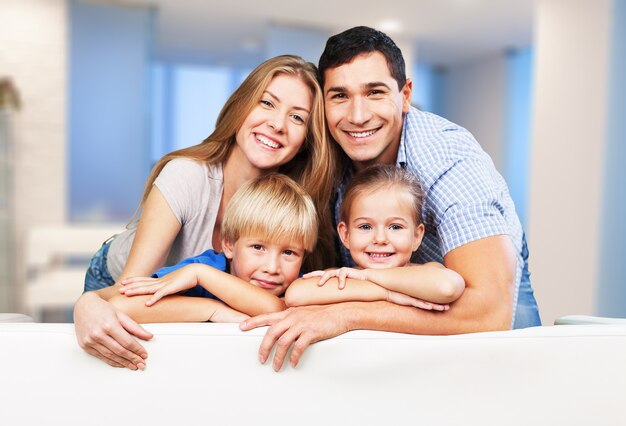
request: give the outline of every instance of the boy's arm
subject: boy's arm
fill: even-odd
[[[205,264],[190,264],[179,269],[158,279],[134,278],[123,280],[123,287],[120,291],[129,296],[144,294],[154,294],[145,303],[150,306],[163,297],[191,288],[196,285],[200,285],[212,294],[234,309],[249,315],[258,315],[263,313],[279,311],[285,309],[285,304],[280,298],[239,278]]]
[[[110,303],[139,323],[184,322],[239,322],[249,318],[249,316],[233,309],[221,302],[211,299],[199,297],[171,296],[164,297],[159,303],[151,307],[145,305],[148,296],[127,297],[123,295],[116,295],[110,299]]]

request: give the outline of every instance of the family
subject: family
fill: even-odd
[[[93,258],[85,278],[85,291],[75,304],[74,319],[78,344],[86,351],[113,366],[144,370],[148,354],[138,340],[153,336],[138,323],[189,321],[238,322],[242,331],[269,325],[257,354],[261,363],[266,363],[274,346],[273,369],[279,371],[286,359],[295,367],[308,345],[358,328],[417,334],[450,334],[529,327],[541,324],[530,280],[525,237],[506,184],[490,159],[468,131],[444,119],[411,106],[412,81],[405,76],[405,63],[400,49],[385,33],[361,25],[330,37],[316,67],[294,55],[277,56],[259,65],[229,98],[218,116],[215,131],[200,144],[167,154],[157,162],[148,178],[138,212],[124,231],[104,244]]]

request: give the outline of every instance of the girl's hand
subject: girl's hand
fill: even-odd
[[[320,277],[320,279],[317,284],[318,286],[322,286],[331,278],[336,277],[339,283],[337,288],[341,289],[345,288],[346,280],[347,278],[351,278],[361,280],[368,280],[366,270],[362,269],[358,269],[343,267],[342,268],[323,271],[314,271],[303,275],[303,278]]]
[[[388,289],[388,294],[387,301],[400,305],[407,306],[411,306],[422,309],[426,310],[445,311],[449,309],[449,305],[443,305],[425,301],[420,299],[415,298],[402,293],[396,292]]]
[[[150,299],[146,301],[146,306],[151,306],[165,296],[181,292],[194,287],[198,284],[198,279],[194,265],[188,265],[179,269],[160,278],[138,277],[128,278],[121,281],[120,293],[129,296],[153,294]]]

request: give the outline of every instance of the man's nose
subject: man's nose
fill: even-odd
[[[352,101],[350,105],[349,118],[350,122],[354,124],[361,125],[365,123],[370,119],[371,114],[366,100],[360,97],[355,97]]]

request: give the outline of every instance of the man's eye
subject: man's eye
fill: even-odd
[[[343,99],[348,97],[343,93],[336,93],[330,98],[333,99]]]
[[[368,93],[370,93],[370,95],[380,95],[384,93],[382,90],[372,90]]]

